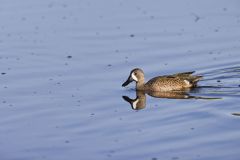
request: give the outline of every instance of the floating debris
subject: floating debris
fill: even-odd
[[[22,21],[26,21],[26,17],[22,17],[21,19]]]
[[[64,8],[67,8],[69,6],[66,4],[62,4],[63,9]]]
[[[133,34],[131,34],[130,37],[135,37],[135,35]]]
[[[227,11],[227,8],[223,8],[223,11]]]
[[[195,17],[194,21],[197,22],[201,19],[200,16],[196,15],[198,14],[193,13],[191,14]]]
[[[66,140],[65,143],[70,143],[70,141]]]
[[[178,157],[172,157],[172,160],[178,160],[180,158]]]

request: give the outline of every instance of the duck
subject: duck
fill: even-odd
[[[147,91],[156,92],[175,91],[179,91],[188,89],[192,88],[197,87],[197,82],[202,79],[203,76],[199,75],[191,75],[196,71],[178,73],[170,75],[168,75],[158,76],[151,79],[147,82],[145,84],[145,79],[143,70],[139,68],[134,68],[130,73],[129,77],[127,79],[122,85],[123,88],[132,82],[136,82],[136,90],[139,91]]]

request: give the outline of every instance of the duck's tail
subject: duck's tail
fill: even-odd
[[[197,86],[197,82],[202,79],[203,79],[203,76],[199,76],[201,75],[197,76],[193,76],[190,81],[194,88],[195,87]]]

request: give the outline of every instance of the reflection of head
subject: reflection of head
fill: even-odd
[[[122,96],[122,97],[125,101],[129,102],[133,110],[138,110],[142,109],[146,107],[146,98],[145,93],[141,91],[137,91],[136,94],[136,98],[134,99],[132,99],[127,96]]]

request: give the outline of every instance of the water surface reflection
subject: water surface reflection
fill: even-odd
[[[190,91],[191,90],[186,90],[182,91],[178,91],[164,92],[142,91],[136,91],[136,98],[133,99],[128,97],[129,96],[122,96],[122,98],[130,104],[132,109],[134,110],[138,110],[143,109],[146,107],[146,94],[152,97],[157,98],[177,99],[198,99],[213,100],[220,99],[222,98],[208,97],[204,97],[191,95],[191,93],[187,91]]]

